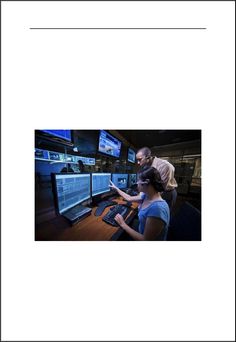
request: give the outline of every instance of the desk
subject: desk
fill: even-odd
[[[35,240],[39,241],[46,241],[44,240],[53,241],[101,241],[116,240],[119,236],[123,230],[118,227],[114,227],[108,224],[102,220],[103,216],[110,210],[110,207],[105,208],[105,209],[101,216],[95,216],[94,214],[97,207],[93,207],[91,215],[72,226],[68,222],[65,218],[61,216],[57,216],[52,219],[37,226],[36,225]],[[125,203],[120,197],[114,200],[118,203]],[[131,208],[133,209],[137,208],[138,204],[137,203],[133,203]]]

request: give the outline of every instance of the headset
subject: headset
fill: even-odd
[[[150,184],[150,180],[149,179],[145,179],[147,180],[137,182],[136,184],[143,184],[141,185],[146,184],[148,184],[146,185]]]
[[[156,183],[159,188],[160,189],[156,188],[156,190],[160,192],[164,191],[163,185],[161,181],[157,181]],[[135,183],[138,185],[138,184],[145,185],[143,184],[147,185],[150,184],[150,180],[148,179],[146,179],[146,180]]]

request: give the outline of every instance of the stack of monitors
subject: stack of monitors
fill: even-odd
[[[53,174],[53,187],[55,196],[56,204],[57,211],[61,214],[65,211],[93,197],[106,193],[110,192],[110,179],[118,188],[123,189],[130,187],[136,183],[137,176],[136,174],[102,173],[70,174],[61,173],[59,174]]]

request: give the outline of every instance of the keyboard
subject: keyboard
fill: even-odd
[[[121,204],[118,204],[116,205],[110,209],[110,211],[101,219],[110,225],[118,227],[119,225],[114,219],[117,214],[121,214],[123,216],[124,220],[129,214],[132,210],[131,208]]]
[[[85,207],[81,205],[79,205],[75,207],[71,209],[70,209],[64,213],[63,214],[67,219],[72,220],[76,220],[76,219],[84,216],[85,215],[90,213],[91,212],[91,208]]]
[[[108,200],[100,202],[94,214],[96,216],[100,216],[102,214],[106,207],[111,206],[113,206],[117,204],[118,203],[110,200]]]

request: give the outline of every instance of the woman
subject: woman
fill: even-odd
[[[123,218],[120,214],[116,214],[115,221],[135,240],[166,240],[170,216],[169,207],[165,200],[162,199],[160,192],[164,191],[161,181],[159,172],[154,167],[144,166],[139,173],[138,188],[140,194],[136,196],[131,196],[122,191],[111,182],[111,188],[115,189],[126,201],[139,202],[139,213],[138,211],[139,223],[138,232],[126,224]]]

